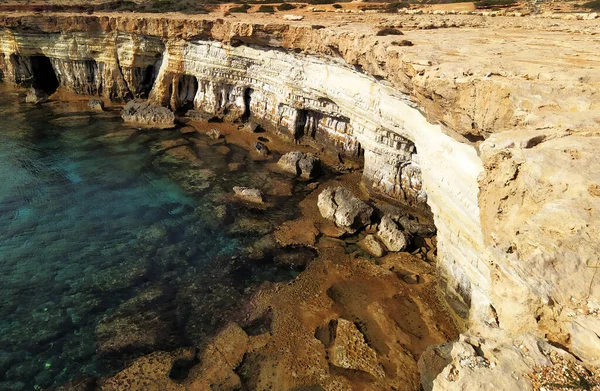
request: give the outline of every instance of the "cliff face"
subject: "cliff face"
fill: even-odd
[[[521,49],[515,47],[514,40],[493,38],[493,29],[507,27],[504,20],[488,22],[490,31],[429,33],[414,31],[405,34],[418,44],[413,49],[394,45],[391,37],[377,37],[371,25],[313,25],[308,21],[294,26],[269,19],[256,23],[227,19],[134,16],[18,16],[0,18],[0,77],[12,83],[39,83],[53,73],[58,84],[80,94],[98,95],[113,99],[144,97],[175,110],[187,108],[232,120],[248,117],[292,139],[305,139],[348,157],[364,158],[363,180],[371,192],[416,205],[427,204],[433,213],[438,233],[438,266],[451,306],[477,330],[499,327],[511,333],[534,332],[570,347],[583,360],[597,365],[600,354],[600,281],[595,277],[599,252],[600,182],[593,176],[600,168],[595,155],[600,145],[598,126],[600,69],[589,64],[599,61],[600,45],[582,33],[589,56],[581,60],[568,48],[572,35],[567,22],[554,23],[551,34],[538,33],[539,42],[526,29],[538,27],[522,22],[518,29],[505,31],[506,36],[520,38]],[[419,18],[379,20],[384,25],[418,26]],[[478,26],[472,19],[455,17],[454,26]],[[541,43],[551,35],[560,49],[556,52]],[[509,52],[509,60],[494,59],[492,50]],[[540,59],[554,51],[556,60],[539,65]],[[581,20],[582,32],[597,28]],[[487,58],[471,58],[476,51],[489,53]],[[476,49],[466,53],[460,48],[470,45]]]

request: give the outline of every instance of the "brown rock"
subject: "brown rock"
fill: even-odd
[[[386,251],[383,245],[379,242],[375,236],[370,234],[368,235],[362,240],[357,243],[362,248],[367,252],[376,257],[381,257],[385,255]]]

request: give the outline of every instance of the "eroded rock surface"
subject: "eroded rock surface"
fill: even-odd
[[[146,101],[136,100],[130,100],[125,106],[123,110],[122,117],[125,122],[137,125],[160,128],[169,128],[174,127],[175,116],[168,108],[159,106]]]

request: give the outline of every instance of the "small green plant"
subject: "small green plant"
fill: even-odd
[[[286,11],[291,10],[296,8],[297,7],[292,4],[288,3],[283,3],[276,7],[280,11]]]
[[[271,13],[275,12],[274,7],[270,5],[261,5],[257,11],[258,12],[267,13]]]

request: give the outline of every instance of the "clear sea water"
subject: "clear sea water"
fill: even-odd
[[[277,207],[261,212],[228,201],[233,185],[263,186],[278,176],[265,170],[264,164],[250,160],[246,151],[231,145],[228,153],[217,151],[208,138],[195,133],[183,135],[179,131],[135,130],[123,124],[118,116],[64,110],[67,104],[51,103],[36,107],[22,103],[22,97],[0,86],[0,390],[29,390],[57,386],[77,377],[106,375],[121,368],[129,359],[151,351],[198,345],[236,315],[253,288],[264,281],[279,281],[293,277],[297,271],[275,266],[269,257],[272,245],[269,235],[277,224],[295,214],[297,198],[302,196],[303,184],[293,182],[295,197],[276,197]],[[199,158],[192,162],[169,153],[167,148],[184,142]],[[232,162],[244,164],[242,171],[232,172],[227,165]]]

